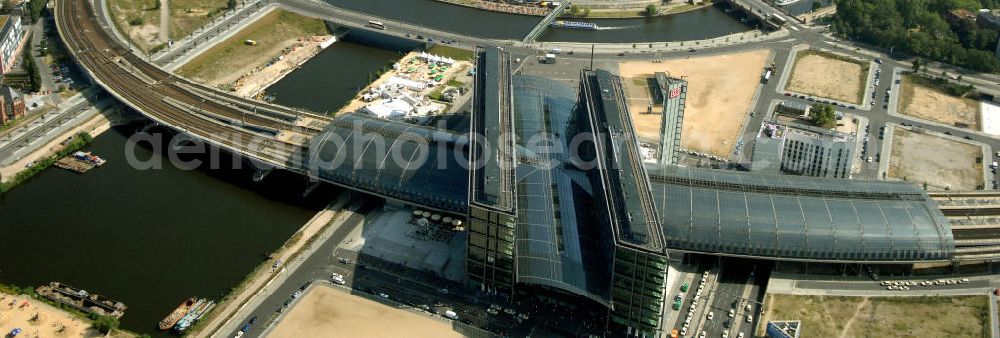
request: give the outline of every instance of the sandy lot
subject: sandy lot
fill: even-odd
[[[314,287],[295,304],[291,310],[277,325],[269,336],[273,338],[322,337],[463,337],[458,333],[453,331],[449,323],[404,310],[394,308],[326,286],[320,285]]]
[[[851,103],[862,104],[867,75],[867,68],[858,63],[840,60],[816,51],[805,50],[797,52],[795,64],[785,89],[789,91]]]
[[[910,76],[903,76],[900,108],[900,113],[906,115],[950,125],[956,125],[975,130],[981,130],[981,124],[979,110],[979,104],[976,100],[951,96],[943,92],[914,82]]]
[[[155,46],[163,42],[158,39],[160,19],[160,13],[158,9],[154,9],[155,0],[117,0],[108,3],[110,11],[116,25],[122,33],[127,35],[141,50],[148,51]],[[132,25],[128,22],[134,19],[141,19],[142,24]]]
[[[763,320],[801,320],[803,326],[802,337],[980,337],[988,335],[984,319],[988,320],[988,298],[981,296],[930,297],[847,297],[775,295],[767,295],[768,312],[764,314]]]
[[[769,50],[757,50],[742,53],[686,59],[665,60],[661,63],[645,62],[624,62],[619,64],[620,72],[629,91],[630,105],[639,103],[639,107],[630,107],[639,137],[659,138],[660,116],[654,107],[654,114],[643,114],[647,110],[648,98],[643,101],[642,95],[648,95],[648,89],[639,88],[634,79],[646,79],[658,71],[665,71],[674,77],[684,76],[689,83],[682,134],[682,148],[705,152],[722,157],[727,157],[738,135],[740,128],[760,81],[760,74],[770,54]]]
[[[20,328],[23,332],[18,336],[31,337],[103,337],[95,330],[90,329],[90,323],[84,320],[37,300],[31,299],[25,296],[16,296],[0,293],[0,333],[5,335],[15,328]]]
[[[938,136],[914,132],[897,127],[893,129],[891,153],[888,176],[906,180],[922,186],[925,181],[930,189],[943,189],[948,186],[953,190],[973,190],[982,185],[984,181],[981,163],[976,163],[976,159],[982,156],[982,148],[975,145]]]

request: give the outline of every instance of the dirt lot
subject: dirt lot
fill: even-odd
[[[170,22],[170,35],[173,40],[177,41],[189,35],[196,29],[202,26],[216,15],[224,11],[227,5],[227,0],[169,0]]]
[[[16,296],[0,293],[0,333],[5,335],[15,328],[20,328],[23,332],[18,336],[31,337],[103,337],[95,330],[90,329],[90,323],[82,319],[37,300],[31,299],[25,296]]]
[[[788,81],[785,89],[789,91],[851,103],[862,104],[868,73],[868,65],[859,61],[850,60],[831,54],[809,50],[797,52],[791,76]]]
[[[951,96],[944,92],[915,82],[912,76],[904,76],[902,82],[902,89],[900,101],[900,113],[906,115],[950,125],[956,125],[975,130],[981,130],[981,121],[979,111],[979,103],[973,99]]]
[[[656,106],[653,110],[654,114],[643,114],[647,110],[649,90],[640,85],[658,71],[665,71],[675,78],[684,76],[688,83],[688,90],[682,134],[682,147],[727,158],[734,143],[760,80],[760,74],[770,54],[769,50],[757,50],[742,53],[686,59],[665,60],[661,63],[645,62],[624,62],[619,65],[620,73],[624,78],[630,99],[630,109],[639,137],[658,139],[661,117]]]
[[[768,306],[768,312],[764,314],[763,320],[802,320],[802,337],[965,337],[982,337],[990,334],[986,331],[988,320],[988,298],[979,296],[921,297],[849,297],[777,295],[769,294],[765,302]],[[763,325],[757,333],[762,333]]]
[[[887,176],[906,180],[918,184],[927,183],[929,189],[934,190],[949,187],[953,190],[975,190],[984,183],[982,164],[977,162],[977,158],[982,157],[982,147],[938,136],[914,132],[896,127],[893,131],[890,162]]]
[[[148,51],[154,47],[162,43],[158,38],[160,18],[160,11],[155,8],[155,0],[117,0],[108,2],[110,14],[119,30],[136,44],[138,48],[144,51]],[[134,24],[129,24],[132,20]]]
[[[278,9],[266,15],[225,41],[220,43],[192,60],[177,70],[180,75],[214,86],[230,83],[252,70],[264,65],[273,58],[282,54],[282,50],[299,44],[299,40],[315,36],[328,34],[326,28],[321,20],[313,19]],[[248,39],[256,41],[257,46],[250,46],[243,42]]]
[[[147,52],[154,47],[163,43],[159,38],[160,11],[156,6],[156,0],[115,0],[109,2],[109,7],[117,27],[126,35],[142,50]],[[170,17],[170,38],[176,41],[188,36],[197,28],[202,26],[214,16],[224,11],[227,4],[226,0],[169,0],[168,6]],[[136,25],[130,24],[131,20],[142,19],[140,24],[137,20]]]
[[[412,312],[388,306],[326,286],[320,285],[313,288],[296,303],[288,314],[279,321],[269,337],[279,338],[316,337],[463,337],[459,333],[452,331],[450,323]]]

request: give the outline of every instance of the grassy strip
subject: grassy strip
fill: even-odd
[[[856,64],[860,66],[862,77],[858,79],[856,96],[857,102],[849,102],[856,104],[863,104],[866,90],[867,78],[869,72],[870,64],[867,62],[860,61],[849,57],[822,51],[809,49],[796,52],[795,61],[790,74],[793,76],[801,58],[811,55]]]
[[[565,18],[643,18],[647,17],[645,8],[628,8],[624,9],[593,9],[585,15],[572,15],[568,9],[562,17]],[[708,1],[698,5],[686,4],[682,4],[670,7],[657,13],[654,17],[659,16],[663,16],[681,13],[712,6],[712,2]]]
[[[437,44],[428,49],[427,53],[450,58],[454,59],[458,61],[465,60],[472,60],[474,56],[474,51],[453,47]]]
[[[84,147],[92,141],[92,137],[87,132],[80,132],[73,140],[54,155],[44,158],[38,161],[33,165],[14,176],[10,181],[4,182],[0,182],[0,195],[4,194],[16,186],[26,181],[35,175],[53,164],[61,158]]]
[[[914,84],[931,88],[949,96],[961,98],[973,92],[975,88],[970,85],[964,85],[950,82],[946,79],[942,78],[933,78],[925,76],[916,75],[910,74],[912,75],[905,75],[904,79],[909,81]]]

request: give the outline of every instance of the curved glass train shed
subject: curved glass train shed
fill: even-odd
[[[837,180],[796,176],[752,175],[740,172],[660,166],[652,166],[647,169],[668,247],[676,250],[795,260],[878,262],[905,262],[948,259],[954,254],[955,244],[948,221],[925,192],[913,185],[900,182]]]
[[[569,148],[573,137],[581,129],[580,113],[576,109],[577,96],[573,89],[550,79],[521,75],[513,77],[514,106],[514,121],[517,138],[517,200],[518,206],[517,229],[515,235],[517,282],[547,286],[587,297],[610,307],[613,241],[610,228],[598,226],[598,215],[594,207],[594,190],[589,171],[575,168],[571,153],[560,150]]]
[[[340,116],[327,126],[321,134],[314,138],[310,148],[308,167],[311,175],[330,182],[392,199],[400,200],[447,211],[464,212],[468,209],[468,166],[467,135],[455,133],[355,114]]]

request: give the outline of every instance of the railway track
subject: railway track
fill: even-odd
[[[119,99],[156,121],[239,154],[285,168],[301,169],[306,155],[308,139],[320,132],[322,123],[329,122],[328,118],[223,95],[177,77],[145,62],[114,41],[98,24],[88,0],[57,0],[55,8],[57,28],[68,49],[93,79]],[[304,136],[305,142],[289,142],[279,137],[284,133],[296,133]],[[319,121],[305,126],[297,124],[304,118]],[[206,114],[193,114],[190,109],[182,109],[178,107],[194,107]],[[276,135],[262,135],[259,130],[274,130]],[[260,107],[260,111],[248,110],[240,107]],[[218,118],[204,118],[211,115]]]

